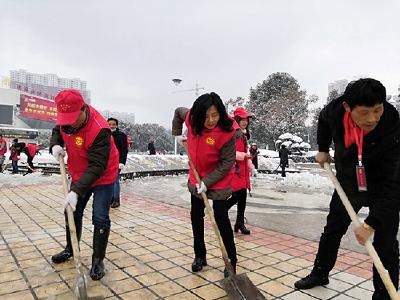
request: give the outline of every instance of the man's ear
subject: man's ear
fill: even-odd
[[[350,106],[345,102],[342,103],[342,104],[345,109],[346,112],[351,112]]]

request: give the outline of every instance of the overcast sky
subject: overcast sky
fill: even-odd
[[[135,113],[137,123],[151,122],[161,124],[169,128],[175,106],[191,106],[195,98],[194,92],[171,93],[175,91],[193,89],[197,83],[207,91],[215,91],[225,100],[236,96],[248,97],[249,89],[266,79],[269,74],[280,71],[290,73],[309,94],[316,94],[322,99],[326,99],[328,83],[338,79],[352,79],[356,76],[370,76],[382,81],[389,94],[395,94],[400,84],[400,1],[346,0],[333,1],[309,0],[276,1],[266,0],[255,1],[215,0],[192,1],[188,0],[124,0],[94,1],[28,0],[0,0],[0,75],[8,75],[11,69],[24,69],[36,73],[54,73],[62,77],[78,77],[86,81],[92,96],[92,105],[96,108]],[[184,80],[178,87],[171,82],[174,77]]]

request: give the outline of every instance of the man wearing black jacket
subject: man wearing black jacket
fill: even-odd
[[[108,118],[107,121],[111,129],[115,144],[119,152],[119,172],[121,172],[126,164],[128,149],[128,142],[127,135],[118,129],[119,123],[117,119],[113,118]],[[119,179],[120,181],[119,175],[116,180],[114,185],[113,198],[111,205],[112,208],[116,208],[120,206],[120,184]]]
[[[399,274],[399,253],[397,235],[399,224],[400,181],[400,126],[399,115],[395,108],[386,101],[386,89],[379,81],[368,78],[351,82],[347,87],[343,95],[329,103],[321,112],[319,118],[317,140],[320,149],[315,158],[322,167],[325,162],[330,162],[329,147],[333,139],[335,151],[335,165],[338,179],[356,212],[365,206],[369,207],[369,214],[362,225],[354,229],[355,237],[362,246],[373,235],[373,244],[384,266],[388,271],[396,289],[398,288]],[[335,264],[341,239],[346,232],[351,221],[335,190],[332,197],[327,222],[321,237],[313,269],[309,275],[295,283],[295,287],[299,289],[308,289],[329,283],[328,276]],[[375,300],[390,299],[390,298],[374,266],[373,271],[373,282],[375,290],[372,299]]]

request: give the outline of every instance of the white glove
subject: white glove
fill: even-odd
[[[78,200],[78,196],[75,192],[71,191],[67,194],[67,195],[64,201],[64,209],[65,211],[69,203],[71,206],[73,211],[77,210],[76,209],[76,205]]]
[[[181,145],[183,145],[183,143],[187,143],[187,136],[185,134],[181,134],[183,135],[177,136],[176,137],[177,142]]]
[[[248,160],[248,165],[250,170],[250,174],[252,177],[256,177],[256,176],[258,173],[254,165],[251,161],[252,160]]]
[[[122,171],[124,169],[125,165],[123,163],[119,163],[119,169]]]
[[[198,194],[202,194],[200,193],[208,191],[207,190],[207,188],[203,181],[201,181],[200,187],[199,184],[196,184],[196,189]]]
[[[60,145],[54,145],[52,148],[52,154],[58,162],[59,158],[60,153],[64,158],[65,154],[65,153],[63,149]]]

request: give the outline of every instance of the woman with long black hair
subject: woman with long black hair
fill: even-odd
[[[194,172],[190,169],[188,188],[191,194],[191,218],[194,241],[195,258],[192,264],[192,271],[197,272],[207,265],[206,256],[206,248],[204,240],[204,212],[205,206],[200,193],[205,192],[208,198],[213,200],[213,207],[215,219],[219,229],[231,263],[235,271],[237,261],[236,250],[232,228],[229,219],[226,201],[232,192],[232,184],[236,149],[235,142],[236,125],[233,119],[228,116],[222,101],[216,93],[203,94],[194,102],[191,109],[183,108],[176,108],[171,131],[175,135],[181,135],[183,123],[189,128],[186,140],[189,155],[201,179],[201,184],[197,186]],[[225,277],[229,275],[226,269],[224,273]]]

